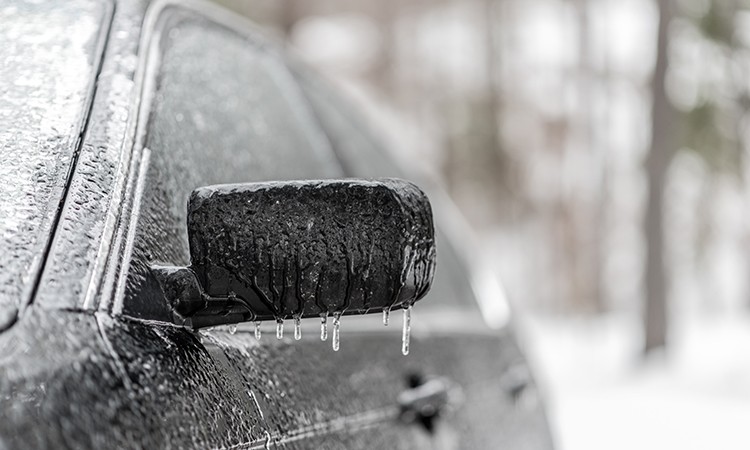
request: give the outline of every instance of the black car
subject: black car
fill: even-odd
[[[419,448],[516,449],[551,448],[547,422],[527,365],[515,341],[500,292],[479,288],[482,273],[471,269],[467,239],[453,223],[454,212],[439,192],[426,186],[435,216],[434,246],[429,207],[415,186],[392,178],[410,178],[335,92],[236,16],[204,3],[80,0],[52,2],[12,1],[0,4],[0,366],[0,448],[359,448],[414,449]],[[255,191],[258,186],[329,189],[321,201],[348,208],[350,219],[366,229],[385,215],[388,205],[366,203],[377,187],[400,203],[411,202],[417,225],[386,225],[378,244],[424,232],[421,250],[409,243],[404,251],[426,255],[423,280],[389,301],[383,293],[397,283],[385,275],[370,279],[372,304],[342,309],[321,320],[340,331],[339,341],[324,335],[319,317],[300,306],[297,316],[256,314],[230,287],[238,283],[213,255],[196,264],[197,247],[203,242],[224,242],[217,255],[233,256],[244,237],[234,232],[263,213],[249,208],[248,196],[199,220],[193,214],[206,196]],[[410,347],[403,348],[400,324],[382,325],[391,308],[394,323],[429,286],[433,247],[438,249],[432,290],[413,307]],[[352,224],[320,213],[344,234],[341,246],[360,244]],[[255,300],[275,294],[274,273],[286,279],[285,265],[268,269],[267,287],[257,288]],[[350,291],[341,277],[328,279],[329,292]],[[357,186],[366,186],[364,204],[349,200]],[[404,261],[384,257],[384,268],[403,267]],[[197,277],[186,285],[174,280],[175,272]],[[342,256],[335,251],[323,254],[323,260]],[[285,214],[303,215],[293,204]],[[320,204],[305,213],[311,221]],[[293,183],[289,180],[343,180]]]

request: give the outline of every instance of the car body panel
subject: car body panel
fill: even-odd
[[[0,331],[15,322],[17,313],[28,305],[35,289],[46,252],[76,157],[80,135],[86,122],[102,51],[109,27],[112,5],[106,1],[76,0],[52,5],[32,2],[19,2],[0,7],[0,100],[0,181],[0,267]]]
[[[369,331],[345,335],[341,351],[334,354],[327,343],[316,339],[256,341],[250,328],[233,333],[216,329],[201,336],[178,327],[126,319],[120,320],[103,313],[89,314],[62,312],[52,315],[38,309],[0,337],[3,375],[0,379],[0,409],[0,443],[10,448],[108,448],[264,448],[267,441],[275,448],[319,448],[313,443],[326,443],[325,448],[414,448],[549,448],[549,438],[535,389],[531,384],[519,390],[519,381],[528,375],[524,359],[510,337],[440,331],[417,333],[413,344],[417,350],[406,360],[398,353],[398,335]],[[418,425],[399,424],[397,396],[406,388],[406,376],[415,373],[446,376],[461,386],[460,396],[430,434]]]
[[[18,448],[202,448],[229,445],[256,433],[263,435],[254,412],[245,411],[250,405],[232,386],[225,373],[217,369],[214,360],[193,334],[174,327],[162,326],[154,327],[135,322],[114,320],[109,316],[59,311],[54,314],[38,310],[27,315],[15,326],[0,336],[0,352],[3,356],[0,383],[0,447]]]
[[[133,157],[136,123],[141,102],[142,82],[146,53],[143,49],[150,38],[149,26],[143,22],[150,2],[146,0],[119,1],[114,9],[111,27],[104,50],[105,57],[102,61],[88,123],[82,141],[75,170],[69,184],[65,202],[34,301],[35,308],[96,311],[100,299],[111,283],[103,282],[108,273],[111,278],[118,268],[107,266],[109,256],[119,251],[123,229],[119,221],[131,213],[132,194],[128,189],[128,182],[133,171],[131,162],[137,164]]]

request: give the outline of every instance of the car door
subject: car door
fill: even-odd
[[[110,311],[125,319],[108,321],[109,338],[140,398],[140,416],[152,424],[150,431],[166,442],[185,442],[251,447],[276,446],[284,448],[492,448],[502,444],[518,448],[539,448],[549,443],[545,425],[526,366],[507,328],[495,331],[484,325],[464,266],[444,236],[434,293],[415,308],[413,350],[408,357],[402,356],[399,325],[384,327],[378,317],[343,318],[340,352],[332,352],[330,341],[320,340],[317,323],[304,323],[299,341],[288,335],[278,340],[273,327],[263,326],[259,340],[252,325],[193,333],[153,321],[168,318],[149,266],[156,264],[189,264],[185,211],[186,198],[195,187],[219,183],[387,175],[386,171],[359,172],[341,164],[356,146],[362,161],[376,161],[384,155],[368,149],[372,141],[348,139],[357,131],[338,129],[331,120],[336,111],[324,111],[325,90],[302,89],[278,51],[237,20],[208,9],[167,6],[158,11],[150,44],[137,142],[138,175],[135,179],[135,206]],[[447,380],[451,400],[438,419],[404,421],[399,396],[421,383],[436,378]],[[172,426],[160,428],[160,418],[168,417]],[[184,434],[174,424],[181,419],[186,420]],[[525,402],[517,401],[525,389]]]
[[[393,365],[401,361],[398,329],[389,333],[385,343],[378,335],[349,340],[348,320],[343,319],[342,351],[333,353],[330,340],[324,342],[305,325],[300,342],[288,337],[278,341],[265,326],[258,341],[254,329],[242,325],[234,335],[226,329],[194,333],[159,322],[169,320],[150,266],[157,264],[189,264],[186,222],[186,198],[195,187],[219,183],[341,177],[345,175],[326,137],[279,52],[251,32],[241,31],[210,11],[168,5],[151,14],[154,30],[143,30],[150,37],[141,111],[138,123],[132,191],[135,195],[121,262],[111,264],[119,268],[111,301],[102,301],[119,320],[103,319],[106,336],[122,365],[135,396],[136,411],[151,438],[144,442],[181,445],[188,442],[198,446],[255,446],[274,445],[287,448],[369,448],[374,445],[393,448],[418,448],[419,429],[397,426],[397,395],[406,388],[403,369]]]

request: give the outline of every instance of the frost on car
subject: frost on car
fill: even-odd
[[[54,4],[14,1],[0,7],[1,112],[5,127],[0,132],[3,183],[0,188],[0,448],[103,447],[284,448],[550,448],[549,432],[536,388],[503,313],[492,307],[503,299],[477,291],[466,253],[466,239],[446,219],[453,211],[437,190],[418,182],[432,202],[437,259],[431,290],[384,298],[378,293],[368,314],[341,315],[336,322],[341,344],[335,353],[317,309],[299,315],[299,333],[279,333],[276,317],[258,323],[251,315],[211,328],[175,320],[161,267],[186,268],[192,266],[187,205],[192,191],[207,186],[299,180],[410,178],[407,171],[393,164],[380,142],[332,90],[236,16],[203,3],[73,1]],[[426,294],[404,318],[412,334],[407,356],[402,355],[403,328],[382,325],[392,299],[405,301]],[[204,265],[199,293],[231,294],[209,284],[222,265]],[[199,316],[232,315],[234,304],[203,311]],[[267,281],[259,297],[273,298],[275,287]],[[330,292],[346,293],[346,286],[328,281]],[[282,280],[283,266],[272,272]],[[310,271],[311,284],[321,275]]]

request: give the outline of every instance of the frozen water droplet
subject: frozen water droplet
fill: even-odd
[[[402,338],[402,355],[408,355],[409,351],[410,338],[411,322],[411,305],[409,305],[404,308]]]
[[[294,339],[296,340],[300,340],[301,338],[301,321],[300,317],[295,317],[294,320]]]
[[[325,314],[321,316],[321,330],[320,337],[321,341],[323,341],[327,340],[328,334],[327,319],[327,315]]]
[[[277,339],[281,339],[283,338],[284,328],[284,320],[282,319],[278,319],[277,322],[276,333],[276,337]]]
[[[336,313],[338,314],[334,314],[333,323],[333,328],[332,347],[334,351],[338,351],[340,346],[340,313]]]
[[[383,324],[384,326],[388,326],[389,322],[390,308],[387,308],[383,310]]]
[[[255,324],[255,338],[258,340],[260,340],[261,336],[261,325],[260,321],[256,321]]]
[[[237,332],[237,325],[235,324],[229,326],[229,333],[233,335]]]

